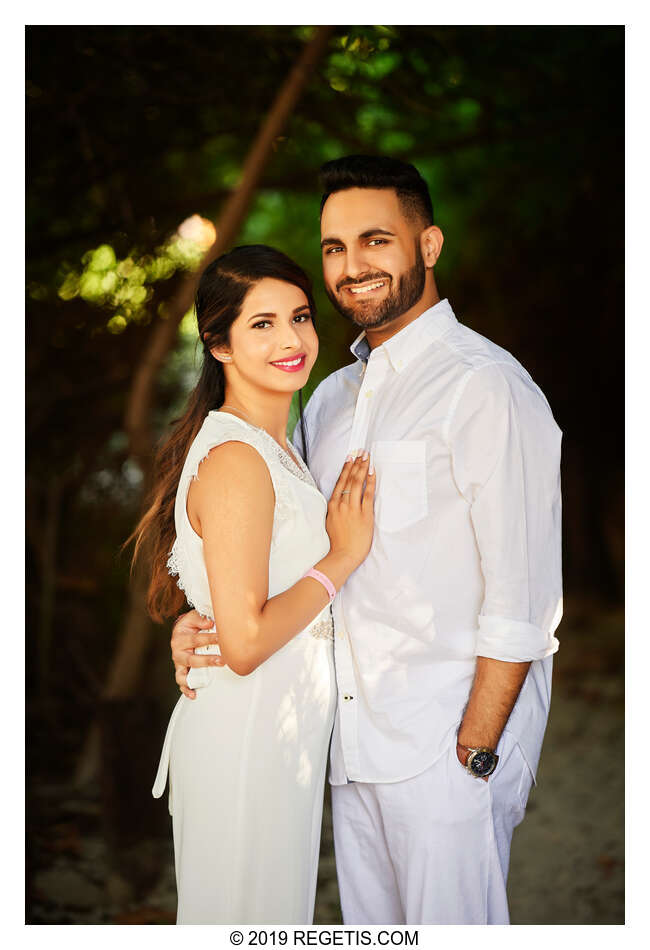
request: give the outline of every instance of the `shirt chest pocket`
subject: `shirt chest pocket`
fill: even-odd
[[[392,532],[401,531],[425,517],[428,511],[426,472],[426,441],[374,441],[371,451],[377,474],[377,490],[375,504],[375,516],[378,527],[383,531]]]

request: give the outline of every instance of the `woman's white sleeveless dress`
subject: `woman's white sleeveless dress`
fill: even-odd
[[[326,762],[335,704],[331,610],[328,606],[312,623],[248,676],[239,676],[226,667],[191,669],[188,682],[198,692],[194,701],[182,696],[172,713],[153,790],[154,797],[162,796],[169,771],[169,809],[172,814],[178,899],[177,923],[310,923],[313,919]],[[276,496],[269,569],[269,598],[289,588],[330,550],[325,525],[327,504],[304,465],[298,466],[267,433],[226,412],[210,411],[188,454],[177,491],[175,513],[176,538],[169,561],[170,573],[176,574],[189,603],[205,616],[213,616],[201,540],[189,523],[186,507],[188,487],[211,448],[230,440],[253,445],[267,464]],[[212,646],[199,652],[219,652]]]

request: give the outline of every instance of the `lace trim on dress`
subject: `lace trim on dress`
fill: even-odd
[[[291,454],[285,450],[264,430],[259,430],[263,435],[267,436],[271,448],[283,466],[302,481],[309,484],[313,487],[317,487],[314,480],[299,454],[290,441],[289,444],[300,464],[296,464]]]
[[[310,634],[315,638],[320,639],[334,640],[334,625],[331,606],[328,609],[328,616],[324,619],[316,621],[309,629]]]
[[[194,608],[196,606],[190,598],[189,593],[182,579],[183,575],[183,558],[179,548],[178,538],[176,538],[169,555],[166,565],[170,576],[175,576],[177,586],[185,595],[186,600],[190,607]]]

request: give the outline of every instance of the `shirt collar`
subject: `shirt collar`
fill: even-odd
[[[456,324],[457,320],[446,297],[430,308],[376,349],[385,351],[394,370],[399,373],[429,344],[440,337],[451,327]],[[371,352],[364,330],[352,343],[350,350],[357,359],[367,363]]]

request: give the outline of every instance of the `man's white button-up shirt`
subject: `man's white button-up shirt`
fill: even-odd
[[[508,352],[458,322],[447,300],[443,300],[371,352],[363,332],[350,348],[358,361],[330,375],[316,389],[305,410],[309,467],[322,493],[329,498],[348,451],[369,449],[377,474],[374,535],[370,555],[348,580],[334,602],[335,650],[338,702],[332,742],[330,781],[395,782],[417,775],[433,763],[452,740],[468,699],[478,655],[505,661],[534,661],[507,726],[515,735],[534,774],[537,766],[550,700],[551,656],[559,645],[553,634],[562,614],[561,554],[560,433],[544,396],[523,367]],[[303,451],[299,424],[294,433],[294,444]]]

